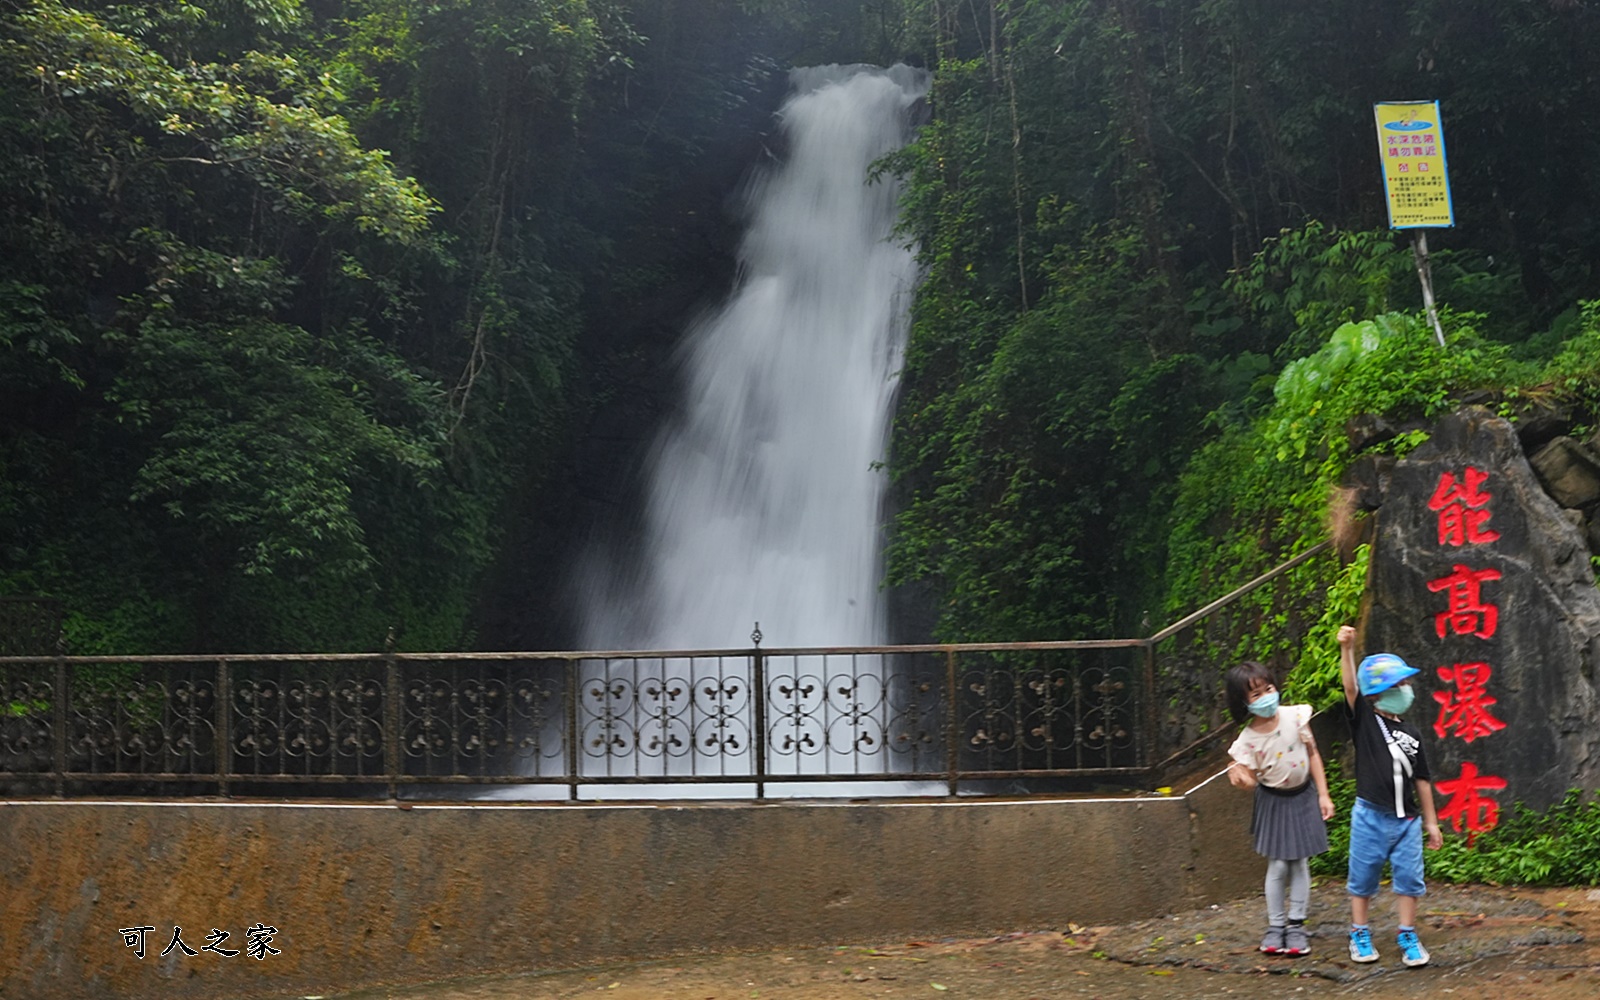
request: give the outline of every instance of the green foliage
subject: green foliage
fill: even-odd
[[[1347,876],[1350,833],[1350,816],[1356,796],[1354,776],[1344,776],[1339,753],[1339,745],[1320,747],[1330,796],[1335,806],[1335,815],[1326,825],[1329,846],[1327,851],[1309,858],[1310,872],[1314,878],[1342,879]]]
[[[1006,319],[971,311],[959,321],[966,337],[935,345],[924,331],[954,326],[931,296],[921,300],[907,377],[913,383],[899,414],[901,433],[922,443],[916,453],[896,455],[895,472],[903,484],[914,484],[914,494],[899,516],[890,553],[890,581],[938,580],[947,599],[939,636],[948,640],[1042,639],[1106,630],[1126,592],[1105,591],[1093,602],[1083,600],[1110,561],[1127,551],[1100,526],[1107,520],[1129,531],[1120,544],[1144,542],[1136,515],[1165,498],[1157,456],[1180,453],[1189,444],[1207,403],[1210,378],[1201,360],[1181,354],[1150,364],[1138,347],[1138,332],[1149,318],[1150,278],[1138,274],[1138,247],[1126,237],[1107,234],[1060,261],[1041,303],[1025,314]],[[936,388],[939,372],[977,365],[982,376]],[[1104,421],[1085,421],[1083,413],[1106,413]]]
[[[1583,303],[1578,327],[1557,356],[1541,368],[1514,360],[1505,345],[1477,338],[1466,316],[1445,314],[1450,346],[1440,350],[1418,315],[1391,314],[1335,328],[1322,350],[1286,365],[1274,386],[1274,405],[1247,429],[1235,429],[1205,447],[1182,479],[1172,537],[1172,611],[1195,605],[1197,596],[1225,590],[1327,536],[1331,519],[1352,517],[1337,489],[1353,457],[1347,427],[1356,417],[1379,414],[1395,424],[1432,419],[1471,392],[1503,399],[1508,412],[1527,399],[1593,413],[1600,396],[1600,309]],[[1291,576],[1290,590],[1264,591],[1244,599],[1257,606],[1258,628],[1222,658],[1282,659],[1297,666],[1286,684],[1295,698],[1326,707],[1340,696],[1335,636],[1338,626],[1357,620],[1366,573],[1366,546],[1359,546],[1352,561],[1340,568],[1325,559],[1310,563],[1311,572]],[[1401,456],[1427,438],[1419,425],[1372,445],[1372,449]],[[1298,648],[1287,648],[1280,626],[1288,614],[1307,623]]]
[[[1514,388],[1508,395],[1508,401],[1527,399],[1574,404],[1581,412],[1600,413],[1600,300],[1578,303],[1573,328],[1555,356],[1548,361],[1527,387]]]
[[[1540,813],[1520,803],[1503,812],[1496,827],[1471,839],[1445,826],[1443,848],[1425,853],[1427,878],[1450,882],[1501,885],[1600,885],[1600,794],[1573,789],[1558,803]],[[1347,871],[1351,810],[1355,800],[1355,781],[1342,775],[1337,756],[1331,748],[1323,753],[1336,816],[1328,825],[1329,851],[1309,859],[1313,875],[1320,878],[1343,879]]]
[[[752,134],[766,121],[776,53],[811,51],[818,61],[854,62],[903,33],[897,6],[868,0],[666,1],[642,6],[617,0],[372,0],[127,3],[20,0],[0,15],[0,593],[50,593],[67,602],[70,647],[80,653],[375,648],[393,624],[404,648],[452,648],[472,641],[490,563],[539,566],[526,591],[500,597],[526,618],[556,605],[555,545],[572,533],[550,513],[573,507],[579,436],[603,401],[648,395],[615,375],[615,359],[668,351],[614,332],[630,311],[704,282],[707,269],[684,219],[712,209],[734,179],[691,204],[680,192],[707,162],[730,159],[729,129]],[[680,319],[672,307],[654,305],[647,336]],[[520,552],[506,540],[544,533],[546,548]]]
[[[235,170],[257,181],[274,197],[278,210],[319,214],[389,238],[411,241],[424,231],[432,206],[413,180],[394,175],[381,151],[362,149],[343,120],[303,104],[307,82],[294,60],[249,51],[238,63],[201,67],[199,72],[183,72],[132,37],[111,30],[94,17],[47,0],[33,0],[16,21],[18,33],[5,41],[4,57],[12,69],[30,75],[46,112],[65,118],[101,118],[113,108],[131,113],[138,130],[127,139],[140,152],[149,147],[150,159],[124,157],[112,146],[99,150],[107,168],[121,172],[160,168],[159,163],[182,162]],[[280,101],[273,97],[297,90],[300,100]],[[112,176],[111,185],[128,184],[132,178]],[[74,107],[89,102],[99,105],[91,110]]]
[[[1294,703],[1309,703],[1319,710],[1336,706],[1343,696],[1337,640],[1338,628],[1359,621],[1362,599],[1366,589],[1370,557],[1370,545],[1357,546],[1350,561],[1338,571],[1322,596],[1320,612],[1293,660],[1295,666],[1283,687],[1284,701]],[[1314,589],[1319,580],[1313,580],[1310,586]]]
[[[907,5],[934,80],[931,123],[891,165],[909,179],[904,225],[927,265],[904,383],[910,412],[895,428],[895,471],[912,507],[900,523],[898,579],[925,579],[947,595],[945,634],[1000,636],[1003,601],[966,595],[1010,593],[989,567],[1026,567],[1032,536],[988,531],[998,522],[1048,524],[1077,568],[1054,585],[1075,587],[1032,623],[1057,638],[1091,627],[1132,631],[1147,613],[1188,611],[1324,537],[1328,495],[1350,458],[1342,422],[1359,413],[1419,422],[1467,392],[1537,386],[1536,374],[1511,362],[1548,359],[1580,324],[1572,304],[1599,291],[1588,276],[1600,199],[1593,133],[1547,133],[1548,143],[1503,143],[1523,119],[1512,92],[1561,106],[1562,121],[1592,121],[1600,104],[1591,19],[1573,7],[1510,10],[1475,0],[1463,6],[1420,0],[1391,11],[1340,3],[1271,10],[1234,0],[1150,4],[994,3],[981,12],[917,0]],[[1370,105],[1374,94],[1435,93],[1445,112],[1459,227],[1432,235],[1432,269],[1453,345],[1441,353],[1418,328],[1419,294],[1408,240],[1386,229],[1377,199]],[[989,447],[1001,466],[1047,467],[1038,435],[1017,437],[981,414],[1034,414],[1070,397],[1081,446],[1070,451],[1072,469],[1093,468],[1107,488],[1011,494],[951,487],[980,480]],[[1320,616],[1317,596],[1335,577],[1334,560],[1317,560],[1237,616],[1255,634],[1218,652],[1299,657],[1287,644]],[[1000,387],[989,366],[1032,311],[1048,313],[1059,337],[1092,342],[1063,348],[1050,360],[1075,366]],[[1173,364],[1190,373],[1182,392],[1161,381],[1141,386],[1136,373]],[[1540,46],[1547,56],[1508,82],[1505,53]],[[1384,447],[1398,453],[1420,444],[1420,430],[1408,426]],[[1040,388],[1081,372],[1087,385],[1077,394]],[[1506,34],[1473,34],[1474,16]]]
[[[311,339],[299,328],[257,321],[224,326],[166,326],[154,318],[143,325],[109,399],[119,406],[122,419],[154,436],[158,443],[135,474],[131,501],[157,503],[173,520],[194,520],[198,555],[213,551],[246,575],[272,572],[285,562],[316,563],[344,574],[371,569],[371,556],[352,502],[353,483],[364,465],[379,479],[392,478],[384,466],[423,483],[441,465],[437,452],[405,431],[383,425],[367,409],[368,388],[349,374],[317,365]],[[327,354],[337,357],[340,345],[326,345]]]
[[[1300,228],[1288,229],[1266,241],[1246,266],[1229,275],[1224,287],[1277,343],[1278,358],[1289,362],[1318,350],[1322,333],[1352,321],[1389,312],[1400,295],[1408,305],[1419,297],[1409,279],[1412,265],[1411,255],[1388,230],[1334,231],[1315,219]]]
[[[142,652],[207,647],[278,649],[294,640],[272,622],[314,603],[328,608],[320,648],[374,648],[403,605],[431,591],[437,607],[454,609],[447,646],[460,642],[473,577],[486,558],[488,493],[476,486],[460,491],[447,467],[449,408],[436,376],[399,349],[416,318],[400,288],[416,270],[444,266],[432,228],[439,205],[327,107],[339,98],[327,79],[282,49],[285,36],[306,26],[297,3],[263,0],[211,8],[110,6],[103,15],[36,0],[8,19],[0,47],[0,83],[14,112],[0,117],[4,266],[0,272],[1,508],[18,516],[0,528],[0,591],[56,594],[68,603],[67,635],[76,653]],[[430,577],[390,582],[405,552],[426,556]],[[289,583],[268,605],[250,581],[265,577]]]
[[[1334,532],[1349,535],[1355,523],[1333,526],[1330,521],[1353,518],[1338,486],[1353,457],[1346,427],[1357,417],[1376,413],[1396,424],[1432,419],[1469,392],[1501,397],[1508,412],[1527,399],[1594,412],[1600,363],[1596,334],[1600,313],[1585,303],[1578,328],[1556,357],[1542,368],[1515,361],[1505,345],[1479,340],[1462,316],[1445,317],[1452,332],[1447,350],[1436,347],[1420,317],[1392,314],[1336,328],[1321,351],[1286,365],[1274,386],[1274,405],[1247,429],[1235,428],[1206,447],[1183,477],[1172,538],[1172,611],[1194,605],[1198,596],[1225,590]],[[1215,654],[1219,664],[1250,658],[1293,664],[1285,688],[1290,698],[1327,708],[1342,697],[1335,635],[1339,626],[1358,620],[1370,552],[1363,544],[1342,568],[1331,560],[1315,560],[1287,577],[1288,585],[1246,596],[1250,627]],[[1414,426],[1370,447],[1401,456],[1427,438],[1424,430]]]
[[[1353,456],[1346,427],[1355,417],[1379,413],[1395,421],[1431,419],[1468,391],[1501,388],[1526,372],[1510,361],[1504,346],[1479,340],[1462,317],[1450,317],[1450,346],[1442,351],[1420,317],[1388,313],[1373,320],[1341,324],[1318,352],[1286,365],[1274,385],[1274,406],[1248,428],[1233,430],[1204,447],[1181,479],[1171,538],[1170,609],[1175,612],[1197,603],[1195,596],[1226,591],[1327,537],[1330,502]],[[1364,559],[1341,569],[1331,560],[1313,561],[1284,588],[1261,590],[1243,599],[1258,608],[1254,630],[1231,655],[1301,665],[1306,676],[1290,675],[1297,696],[1320,705],[1329,703],[1339,687],[1333,638],[1338,626],[1353,621],[1364,579]],[[1308,624],[1301,649],[1285,649],[1284,615],[1296,616]],[[1421,442],[1422,436],[1408,432],[1384,445],[1399,454]]]
[[[1478,835],[1469,846],[1465,835],[1448,834],[1444,849],[1427,857],[1429,876],[1460,882],[1539,885],[1600,885],[1600,794],[1574,789],[1559,803],[1540,813],[1517,803],[1492,830]]]
[[[56,589],[73,594],[75,609],[69,611],[63,624],[62,635],[66,648],[75,655],[111,655],[170,649],[173,636],[192,635],[195,630],[194,616],[175,606],[171,600],[152,596],[140,587],[131,593],[97,594],[66,590],[61,582],[53,581]]]

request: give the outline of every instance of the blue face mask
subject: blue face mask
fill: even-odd
[[[1275,691],[1271,691],[1248,703],[1247,708],[1252,714],[1264,718],[1270,718],[1277,713],[1279,706],[1279,694]]]
[[[1375,707],[1380,710],[1395,715],[1402,715],[1410,708],[1414,700],[1414,693],[1409,685],[1393,687],[1379,695],[1374,702]]]

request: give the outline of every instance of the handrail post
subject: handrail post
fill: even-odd
[[[581,672],[579,668],[580,661],[568,658],[565,690],[566,738],[565,756],[569,787],[569,800],[577,802],[579,795],[579,770],[580,762],[579,747],[580,735],[578,731],[577,708]]]
[[[55,774],[55,797],[64,799],[66,780],[67,712],[69,696],[66,652],[64,639],[58,637],[54,664],[53,733],[52,745],[53,767]]]
[[[959,768],[958,711],[957,670],[955,660],[956,654],[954,650],[946,650],[947,728],[947,772],[948,796],[957,797],[959,780],[958,776]]]
[[[1144,721],[1146,736],[1140,743],[1144,751],[1143,765],[1150,769],[1159,758],[1157,743],[1159,736],[1159,710],[1157,693],[1155,663],[1156,655],[1156,643],[1147,639],[1143,645],[1143,651]]]
[[[753,643],[752,658],[752,704],[754,720],[754,731],[752,743],[756,781],[756,797],[759,801],[764,798],[766,767],[766,742],[765,737],[766,721],[766,690],[763,654],[759,645],[762,635],[757,621],[751,637]]]
[[[389,800],[398,801],[398,789],[401,773],[401,730],[403,726],[400,671],[396,651],[396,631],[392,626],[386,635],[383,658],[385,663],[385,770]]]
[[[232,756],[230,716],[231,694],[228,671],[228,659],[224,657],[217,660],[216,689],[216,743],[215,748],[218,788],[220,797],[226,798],[230,796],[229,776]]]

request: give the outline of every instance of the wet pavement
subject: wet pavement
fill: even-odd
[[[1288,973],[1351,982],[1405,969],[1394,941],[1397,920],[1392,896],[1379,896],[1373,900],[1371,923],[1380,961],[1360,964],[1349,959],[1346,941],[1349,924],[1348,898],[1339,884],[1316,888],[1307,927],[1312,943],[1312,955],[1293,959],[1261,954],[1257,948],[1265,923],[1262,903],[1254,899],[1115,928],[1095,935],[1094,947],[1116,961],[1149,966],[1189,966],[1227,973]],[[1418,905],[1419,934],[1431,957],[1430,965],[1443,969],[1464,966],[1488,957],[1512,954],[1529,947],[1580,944],[1585,936],[1571,912],[1572,905],[1558,906],[1481,887],[1435,886]]]
[[[694,956],[569,971],[486,977],[341,994],[339,1000],[553,1000],[593,996],[614,1000],[853,1000],[872,998],[982,997],[988,1000],[1052,1000],[1059,997],[1137,1000],[1150,996],[1208,998],[1374,996],[1404,1000],[1558,1000],[1600,997],[1600,890],[1434,886],[1419,908],[1420,933],[1433,958],[1428,968],[1405,969],[1393,944],[1394,902],[1386,893],[1373,901],[1372,921],[1381,961],[1363,966],[1350,961],[1344,943],[1349,909],[1340,884],[1314,888],[1310,921],[1313,955],[1297,959],[1262,956],[1256,949],[1263,929],[1263,904],[1257,898],[1115,927],[1084,927],[1065,919],[1060,927],[1018,930],[990,937],[870,942],[747,953]]]

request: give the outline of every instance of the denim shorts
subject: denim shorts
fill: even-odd
[[[1358,797],[1352,810],[1347,889],[1350,896],[1369,897],[1376,895],[1382,870],[1386,860],[1391,866],[1393,892],[1398,895],[1417,897],[1425,895],[1422,828],[1419,817],[1399,818]]]

